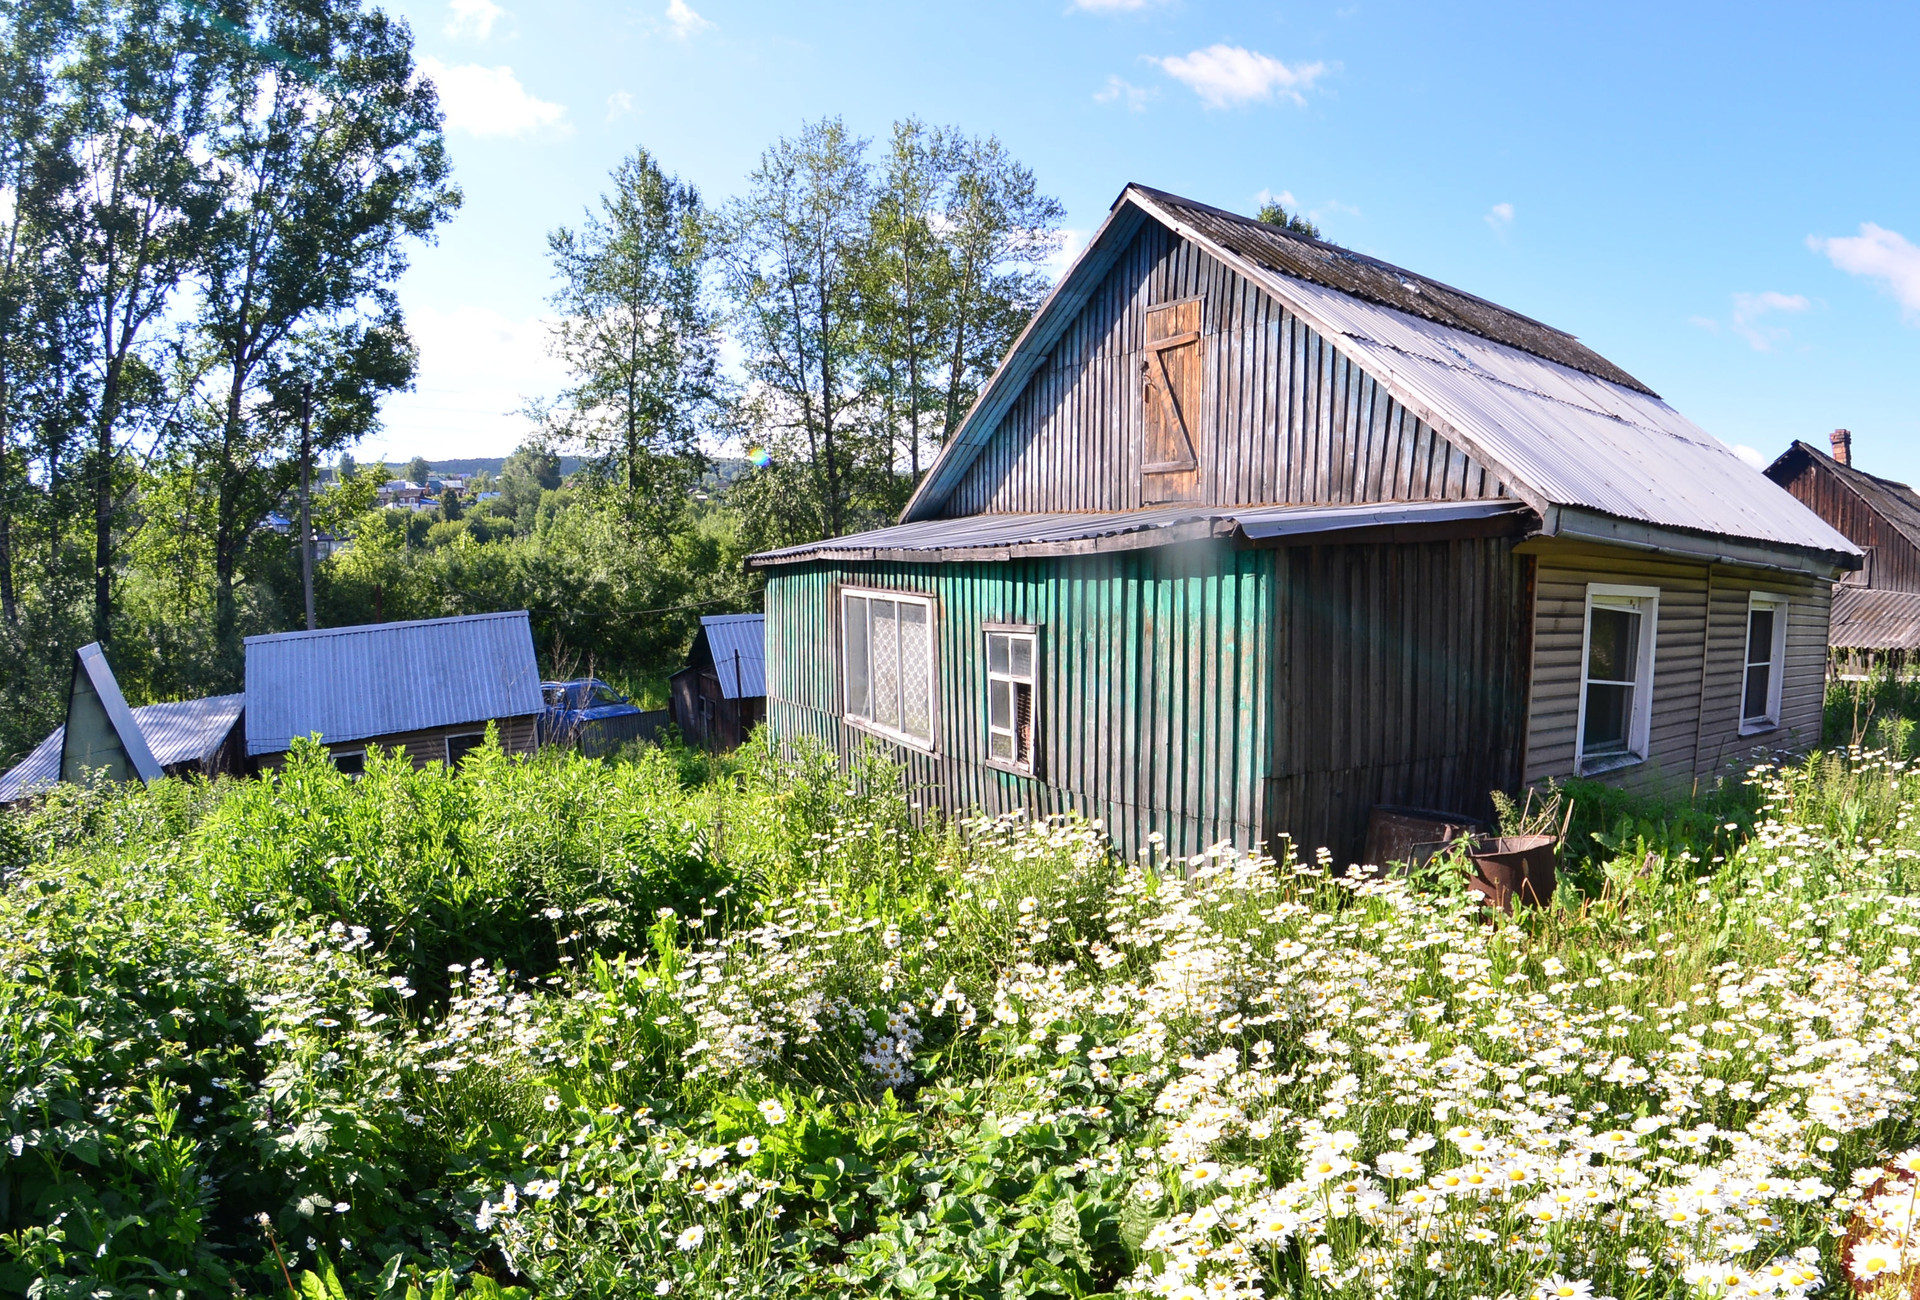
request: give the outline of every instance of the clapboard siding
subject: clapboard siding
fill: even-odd
[[[1824,679],[1828,587],[1822,582],[1619,549],[1537,540],[1519,548],[1536,559],[1536,600],[1525,779],[1530,783],[1573,775],[1581,682],[1586,593],[1590,583],[1653,587],[1659,590],[1648,761],[1603,775],[1604,780],[1639,790],[1669,788],[1718,774],[1759,747],[1802,749],[1818,741]],[[1781,729],[1764,735],[1740,736],[1737,716],[1744,672],[1745,621],[1749,595],[1754,589],[1786,593],[1790,601]]]
[[[1269,808],[1273,832],[1288,832],[1303,850],[1327,845],[1342,864],[1358,856],[1370,811],[1377,803],[1492,815],[1491,790],[1514,788],[1519,779],[1525,698],[1525,630],[1528,617],[1525,566],[1508,538],[1391,545],[1302,546],[1282,551],[1274,757]]]
[[[1206,546],[1062,559],[991,564],[798,566],[772,574],[767,591],[768,719],[784,740],[810,735],[847,757],[871,740],[906,765],[909,782],[948,813],[1075,810],[1106,821],[1120,847],[1131,852],[1157,829],[1174,852],[1191,853],[1225,839],[1248,847],[1260,841],[1269,747],[1264,703],[1269,697],[1272,553]],[[840,653],[834,595],[844,585],[929,594],[935,601],[937,698],[934,754],[878,738],[841,719]],[[983,626],[987,622],[1033,623],[1039,627],[1038,779],[987,766]]]
[[[1507,494],[1499,481],[1389,396],[1383,387],[1265,292],[1165,228],[1150,224],[1137,236],[1020,395],[941,510],[949,518],[984,513],[1133,509],[1142,506],[1142,375],[1147,307],[1201,297],[1205,389],[1198,438],[1202,502],[1223,505],[1491,498]]]

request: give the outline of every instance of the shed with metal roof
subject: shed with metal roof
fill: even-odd
[[[543,702],[528,613],[510,612],[295,632],[248,638],[245,642],[247,749],[258,765],[276,765],[298,737],[318,737],[343,767],[359,768],[368,745],[406,749],[415,762],[454,761],[479,742],[489,724],[497,724],[502,747],[511,753],[532,752]]]
[[[848,755],[875,744],[901,761],[916,789],[950,811],[1076,811],[1104,819],[1128,852],[1157,832],[1171,851],[1191,853],[1219,840],[1356,854],[1376,805],[1412,806],[1486,817],[1492,792],[1577,773],[1650,788],[1718,774],[1757,748],[1797,748],[1818,739],[1831,581],[1862,562],[1857,546],[1628,373],[1565,331],[1388,262],[1134,184],[1037,311],[891,527],[764,553],[768,725],[782,738],[814,737]]]
[[[688,742],[716,748],[736,748],[764,718],[766,689],[765,654],[765,619],[763,614],[708,615],[701,619],[685,666],[669,678],[671,719]]]

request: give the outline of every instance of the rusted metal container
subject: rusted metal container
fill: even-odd
[[[1484,822],[1460,813],[1378,804],[1372,809],[1367,826],[1362,862],[1370,872],[1383,873],[1395,867],[1418,867],[1461,837],[1482,834],[1487,828]]]
[[[1526,905],[1543,906],[1552,900],[1556,883],[1559,836],[1538,834],[1522,836],[1487,836],[1475,841],[1469,852],[1476,872],[1468,879],[1468,889],[1481,893],[1488,905],[1510,912],[1516,901]]]

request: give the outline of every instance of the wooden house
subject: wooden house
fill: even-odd
[[[1865,554],[1862,568],[1843,577],[1834,589],[1829,643],[1837,668],[1859,670],[1880,661],[1902,670],[1920,649],[1920,495],[1909,485],[1869,474],[1852,464],[1852,433],[1839,428],[1830,435],[1831,454],[1803,441],[1795,441],[1765,473],[1852,541]]]
[[[670,677],[670,717],[687,742],[714,748],[736,748],[765,717],[764,615],[758,614],[704,616],[689,653],[687,666]]]
[[[317,736],[343,770],[363,771],[367,746],[405,749],[416,765],[455,761],[482,742],[488,723],[496,724],[501,745],[508,753],[532,753],[544,704],[526,611],[356,626],[253,637],[245,641],[246,746],[255,768],[280,766],[296,737]]]
[[[767,720],[781,738],[813,737],[845,753],[873,740],[897,754],[927,796],[951,810],[1077,810],[1104,819],[1125,850],[1157,830],[1176,853],[1224,840],[1357,854],[1371,809],[1394,804],[1487,814],[1490,791],[1580,773],[1634,786],[1687,785],[1762,747],[1800,747],[1818,739],[1831,580],[1861,562],[1847,538],[1575,337],[1408,270],[1158,191],[1132,185],[1037,313],[892,527],[754,556],[767,575]]]

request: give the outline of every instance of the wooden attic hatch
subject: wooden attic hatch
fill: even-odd
[[[1203,401],[1204,373],[1200,334],[1202,299],[1192,298],[1147,309],[1142,363],[1144,435],[1142,474],[1143,503],[1194,501],[1200,499],[1199,424]]]

